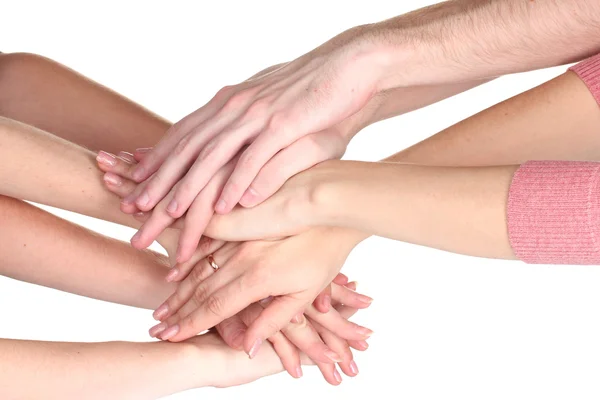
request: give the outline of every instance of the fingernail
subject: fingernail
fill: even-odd
[[[292,318],[291,322],[294,323],[298,324],[303,322],[304,317],[302,313],[296,315]]]
[[[141,181],[143,179],[145,172],[143,167],[139,166],[139,163],[138,166],[133,169],[132,175],[133,179],[137,181]]]
[[[133,154],[124,151],[120,151],[118,154],[118,156],[128,161],[130,161],[134,160],[133,155]]]
[[[141,236],[141,232],[139,231],[135,233],[131,239],[131,242],[135,242],[139,240]]]
[[[258,196],[258,194],[253,188],[249,188],[244,194],[239,202],[247,206],[249,206],[253,204],[255,200]]]
[[[145,190],[140,197],[138,199],[136,203],[140,206],[144,207],[149,203],[150,199],[148,194]]]
[[[272,296],[267,296],[269,297],[264,298],[260,300],[259,299],[259,304],[266,306],[271,303],[272,299]]]
[[[373,331],[367,328],[363,327],[359,327],[358,326],[357,331],[359,334],[368,338],[369,337],[373,334]]]
[[[159,307],[159,308],[155,310],[153,314],[153,318],[158,321],[161,321],[167,314],[169,309],[167,304],[164,304]]]
[[[225,201],[222,199],[220,199],[217,203],[215,207],[215,210],[218,212],[224,212],[224,209],[225,211],[227,205]]]
[[[249,352],[248,353],[250,359],[251,359],[255,357],[262,343],[262,341],[261,339],[257,339],[252,346]]]
[[[304,375],[303,374],[301,367],[297,367],[295,371],[296,376],[294,377],[298,378],[300,378]]]
[[[342,360],[338,354],[331,350],[327,350],[325,353],[325,356],[335,363],[343,361]]]
[[[152,337],[156,337],[167,328],[167,325],[166,324],[161,322],[153,327],[149,330],[149,335]]]
[[[361,341],[357,341],[357,343],[361,349],[365,350],[368,349],[369,345],[368,342],[367,342],[363,340],[359,340]]]
[[[344,286],[351,290],[356,291],[357,287],[357,282],[355,281],[345,284],[347,285]]]
[[[357,365],[353,359],[349,365],[349,367],[351,371],[353,374],[357,374],[359,373]]]
[[[173,213],[177,211],[178,205],[177,201],[174,198],[168,205],[166,211],[167,209],[167,212]]]
[[[161,335],[161,339],[166,341],[175,336],[179,331],[179,325],[174,325],[165,330]]]
[[[142,211],[134,213],[134,217],[139,219],[140,218],[144,218],[146,214],[145,212],[140,212]]]
[[[117,162],[116,157],[112,154],[102,151],[100,151],[95,159],[100,163],[107,166],[115,166]]]
[[[118,186],[122,185],[122,178],[117,175],[113,173],[109,172],[105,173],[103,178],[106,183],[116,186]]]
[[[149,152],[152,148],[148,147],[146,148],[139,148],[134,151],[140,153],[145,153]]]
[[[179,272],[178,268],[175,268],[175,267],[170,270],[165,279],[166,279],[167,282],[173,282],[176,277],[178,276]]]
[[[245,332],[244,330],[241,330],[236,333],[235,333],[231,343],[234,348],[239,350],[242,349],[243,345],[243,341]]]
[[[339,372],[336,367],[336,369],[335,369],[333,374],[335,379],[338,383],[340,383],[342,382],[342,378]]]
[[[359,295],[358,297],[359,301],[360,301],[366,304],[371,304],[373,301],[373,299],[367,296],[363,295]]]

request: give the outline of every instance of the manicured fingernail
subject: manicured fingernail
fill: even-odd
[[[361,349],[365,350],[368,349],[369,345],[368,342],[367,342],[363,340],[359,340],[361,341],[357,341],[357,343]]]
[[[251,359],[255,357],[262,343],[262,341],[261,339],[257,339],[252,346],[249,352],[248,353],[250,359]]]
[[[371,304],[373,301],[373,299],[367,296],[363,295],[359,295],[358,297],[359,301],[360,301],[366,304]]]
[[[152,148],[148,147],[146,148],[139,148],[135,150],[135,152],[140,153],[145,153],[149,152]]]
[[[166,211],[167,209],[167,212],[173,213],[177,211],[178,205],[177,201],[174,198],[168,205]]]
[[[254,203],[258,197],[258,193],[252,188],[249,188],[244,194],[241,198],[240,203],[246,206],[250,206],[254,204]]]
[[[112,154],[102,151],[100,151],[97,156],[96,159],[98,162],[104,165],[109,166],[111,167],[116,165],[117,163],[116,157]]]
[[[164,304],[159,307],[159,308],[155,310],[153,314],[153,318],[158,321],[161,321],[167,314],[169,310],[168,305],[166,304]]]
[[[173,282],[175,278],[179,275],[179,271],[177,267],[176,269],[175,267],[171,269],[165,278],[167,282]]]
[[[133,214],[135,218],[136,218],[140,219],[145,217],[146,214],[147,213],[139,211],[141,212],[137,212]]]
[[[358,282],[354,281],[346,284],[345,287],[351,290],[356,291],[357,287],[357,283]]]
[[[122,178],[117,175],[113,173],[109,172],[108,172],[106,173],[105,173],[103,178],[106,183],[116,186],[118,186],[122,185]]]
[[[352,373],[354,374],[358,374],[358,369],[357,365],[353,359],[349,365],[349,367]]]
[[[227,204],[226,203],[223,199],[220,199],[217,203],[215,207],[215,211],[220,212],[224,212],[226,208]]]
[[[118,154],[119,157],[124,159],[128,161],[135,161],[133,157],[133,154],[123,151],[120,151]]]
[[[145,190],[141,195],[136,202],[139,206],[143,207],[147,205],[148,204],[150,200],[149,195]]]
[[[135,233],[131,239],[131,242],[136,242],[140,239],[141,235],[141,232],[139,231]]]
[[[132,173],[132,175],[133,179],[139,182],[140,181],[144,178],[145,173],[144,168],[139,165],[135,167]]]
[[[304,318],[304,315],[301,313],[299,313],[292,318],[291,322],[294,323],[298,324],[303,322]]]
[[[325,356],[335,363],[343,361],[342,360],[338,354],[331,350],[327,350],[325,353]]]
[[[303,374],[301,367],[297,367],[295,371],[295,376],[296,378],[300,378],[304,375]]]
[[[367,328],[363,327],[359,327],[358,326],[357,331],[359,334],[368,338],[369,337],[373,334],[373,331]]]
[[[174,325],[165,330],[161,335],[161,339],[166,341],[167,340],[168,340],[175,336],[179,331],[179,325]]]
[[[160,323],[156,325],[149,330],[149,335],[152,337],[156,337],[167,328],[167,325],[164,323]]]
[[[271,303],[272,299],[272,296],[267,296],[269,297],[264,298],[260,300],[259,299],[259,304],[266,306]]]
[[[338,383],[340,383],[342,382],[342,378],[339,372],[336,367],[336,369],[335,369],[333,374],[335,379]]]

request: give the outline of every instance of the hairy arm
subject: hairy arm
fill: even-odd
[[[565,64],[580,60],[600,50],[600,2],[585,0],[563,1],[559,0],[453,0],[443,2],[363,28],[365,33],[365,39],[374,43],[374,54],[386,65],[387,73],[381,84],[382,88],[402,86],[455,82],[477,79],[487,79],[506,74]]]

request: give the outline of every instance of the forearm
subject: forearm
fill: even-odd
[[[60,208],[136,228],[140,225],[134,218],[121,212],[119,208],[119,198],[103,188],[102,179],[103,174],[97,167],[94,153],[36,128],[8,119],[0,117],[0,157],[2,164],[0,171],[0,194]]]
[[[383,63],[385,71],[380,85],[383,89],[391,87],[442,83],[491,78],[510,73],[525,71],[578,61],[600,50],[598,35],[600,31],[600,2],[585,0],[560,1],[498,0],[454,0],[441,3],[365,27],[359,40],[372,44],[373,54],[377,61]]]
[[[0,351],[2,358],[0,365],[0,391],[4,398],[17,399],[59,398],[72,399],[154,399],[183,390],[206,385],[211,373],[211,365],[210,358],[192,360],[188,354],[188,344],[111,342],[105,343],[65,343],[10,340],[0,340]]]
[[[2,258],[0,265],[0,274],[17,279],[101,300],[150,309],[154,309],[175,290],[175,286],[166,282],[164,277],[169,267],[166,259],[150,251],[138,251],[125,243],[99,235],[61,219],[38,208],[16,199],[0,196],[0,254]]]
[[[322,165],[317,178],[322,183],[315,186],[313,198],[317,206],[315,225],[325,225],[343,227],[402,241],[469,255],[494,258],[514,258],[508,238],[506,216],[508,192],[516,166],[467,168],[432,167],[389,163],[371,163],[340,161],[332,161]]]

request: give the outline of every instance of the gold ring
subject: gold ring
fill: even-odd
[[[211,267],[216,271],[220,268],[219,267],[215,261],[214,256],[211,254],[207,256],[206,259]]]

